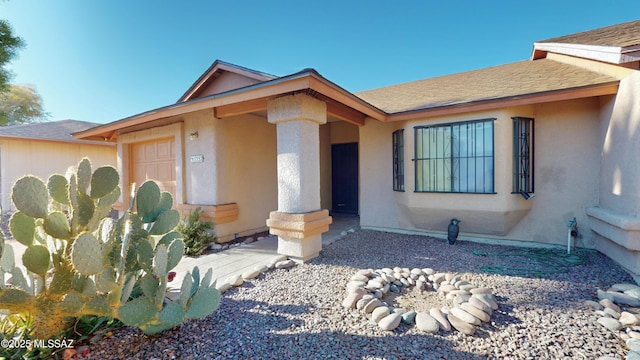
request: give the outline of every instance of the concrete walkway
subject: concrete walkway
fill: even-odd
[[[184,257],[175,269],[176,275],[175,280],[168,285],[172,288],[179,289],[183,279],[187,272],[198,266],[202,277],[211,267],[213,271],[213,278],[217,280],[218,284],[221,284],[231,277],[255,270],[266,265],[267,266],[276,258],[280,257],[277,253],[277,236],[270,236],[249,244],[245,244],[216,253],[197,257]],[[322,234],[323,248],[350,232],[359,230],[359,218],[355,216],[349,217],[340,217],[334,217],[328,232]]]

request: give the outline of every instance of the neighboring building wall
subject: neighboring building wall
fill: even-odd
[[[361,225],[365,227],[422,231],[443,235],[450,220],[455,217],[462,220],[460,227],[463,236],[496,240],[503,239],[558,244],[566,243],[566,222],[575,216],[579,225],[586,224],[585,208],[597,202],[597,187],[599,147],[599,99],[587,99],[546,104],[451,116],[394,124],[384,124],[369,120],[360,132],[362,186],[361,191]],[[494,118],[495,194],[414,193],[414,126],[440,124],[481,119]],[[512,194],[513,127],[511,118],[516,116],[535,118],[535,198],[527,201],[518,194]],[[405,192],[392,192],[392,132],[399,128],[404,128]],[[586,242],[591,241],[591,235],[583,230]]]
[[[30,140],[6,140],[0,140],[0,198],[3,211],[10,212],[15,210],[10,198],[11,189],[16,180],[25,175],[30,174],[38,176],[46,182],[49,176],[54,173],[65,174],[68,167],[77,165],[82,158],[86,157],[90,159],[94,169],[106,165],[116,166],[116,147],[111,145],[96,145]]]

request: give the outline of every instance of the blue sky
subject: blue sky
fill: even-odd
[[[12,82],[34,84],[43,98],[45,107],[52,115],[51,120],[73,119],[105,123],[174,103],[214,60],[218,59],[276,75],[285,75],[310,67],[347,90],[355,92],[415,80],[529,59],[535,41],[633,20],[640,18],[640,1],[564,0],[460,1],[361,1],[339,0],[308,1],[100,0],[0,0],[0,18],[7,19],[27,44],[10,66],[16,76]]]

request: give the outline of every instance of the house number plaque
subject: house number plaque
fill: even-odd
[[[202,155],[194,155],[190,157],[190,162],[193,163],[202,163],[204,160],[204,156]]]

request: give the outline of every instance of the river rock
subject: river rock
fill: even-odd
[[[490,294],[480,293],[482,294],[474,294],[471,298],[476,298],[483,302],[487,305],[493,310],[497,310],[498,308],[498,304],[494,296]]]
[[[633,289],[640,288],[640,286],[636,285],[637,284],[623,283],[619,283],[611,286],[611,288],[617,291],[624,292],[628,290]]]
[[[608,299],[612,301],[617,304],[630,305],[628,306],[636,307],[640,307],[640,299],[630,295],[624,293],[612,292],[605,292],[598,289],[598,298],[602,300],[603,299]]]
[[[490,315],[492,315],[492,310],[490,306],[488,304],[473,296],[468,301],[469,304]]]
[[[603,317],[599,317],[601,318],[598,318],[597,322],[608,329],[615,332],[616,331],[620,330],[623,326],[618,320],[611,318]]]
[[[402,322],[403,322],[409,325],[413,325],[415,323],[416,313],[414,310],[409,310],[411,311],[407,311],[401,314],[402,316]]]
[[[370,313],[376,308],[382,305],[382,303],[380,300],[376,299],[373,299],[370,301],[365,305],[364,306],[362,310],[366,313]]]
[[[349,279],[352,281],[356,281],[363,282],[365,283],[369,281],[369,277],[362,274],[356,273]]]
[[[357,302],[361,299],[364,294],[356,292],[352,292],[347,295],[347,296],[343,301],[342,305],[343,307],[351,309],[355,308]]]
[[[460,304],[460,308],[465,311],[477,318],[483,322],[489,322],[490,320],[490,316],[486,313],[483,311],[478,309],[467,302]]]
[[[389,308],[385,306],[379,306],[372,311],[371,320],[377,323],[383,318],[389,315],[390,313]]]
[[[598,302],[604,307],[609,308],[614,310],[617,312],[621,312],[621,308],[617,305],[610,299],[606,298],[602,299]]]
[[[250,280],[255,278],[257,277],[262,273],[258,270],[254,269],[254,270],[247,271],[243,273],[242,274],[242,278],[245,280]]]
[[[296,265],[295,261],[291,260],[285,260],[283,261],[278,262],[273,266],[277,269],[287,269],[292,267]]]
[[[636,298],[640,298],[640,288],[636,287],[637,288],[632,288],[624,291],[624,294],[626,294]]]
[[[481,288],[476,288],[469,290],[472,294],[479,294],[483,293],[488,294],[492,294],[492,290],[489,288],[483,287],[479,287]]]
[[[429,310],[429,314],[438,322],[440,329],[441,329],[446,332],[451,331],[451,325],[447,319],[445,315],[440,309],[436,308],[432,308]]]
[[[621,314],[611,308],[607,307],[606,307],[602,310],[606,313],[610,315],[611,315],[612,318],[619,319],[620,315]]]
[[[242,285],[244,281],[241,275],[234,275],[228,278],[227,278],[226,282],[233,286],[235,286],[237,287]]]
[[[626,340],[626,344],[627,346],[631,351],[640,352],[640,339],[632,338],[628,338],[630,339]]]
[[[451,309],[451,314],[470,324],[475,325],[480,325],[481,321],[476,317],[462,309],[458,307],[455,307]]]
[[[604,306],[597,302],[590,300],[586,300],[584,303],[589,309],[594,310],[603,310]]]
[[[392,331],[398,327],[400,323],[402,318],[400,314],[394,313],[385,317],[379,321],[378,326],[383,330],[388,331]]]
[[[448,314],[447,319],[452,326],[454,328],[460,332],[466,335],[474,335],[476,330],[475,326],[471,325],[471,324],[466,322],[452,314]]]
[[[434,334],[438,333],[439,329],[439,325],[438,321],[429,314],[425,312],[421,312],[416,314],[415,320],[416,326],[419,330],[429,333]]]

